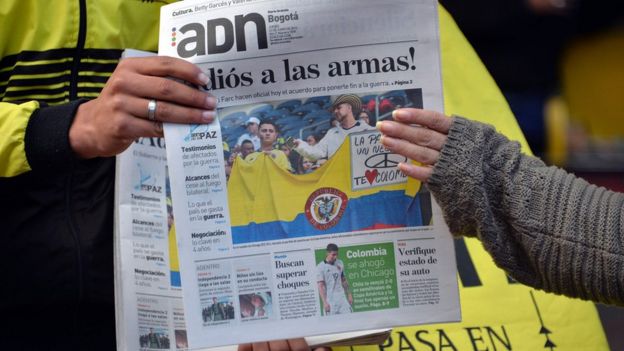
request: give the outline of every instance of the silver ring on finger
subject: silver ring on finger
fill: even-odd
[[[147,109],[147,114],[148,120],[152,121],[156,121],[156,114],[157,102],[155,99],[151,99],[148,104]]]

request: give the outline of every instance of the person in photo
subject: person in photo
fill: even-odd
[[[265,155],[273,159],[276,164],[281,168],[290,172],[293,171],[292,167],[288,158],[284,152],[275,148],[275,144],[277,140],[279,133],[278,127],[271,121],[265,120],[260,123],[260,132],[259,132],[261,143],[261,147],[259,151],[248,155],[245,160],[251,163],[256,161],[260,157]]]
[[[328,159],[335,153],[349,134],[375,129],[375,128],[355,119],[362,107],[362,103],[360,97],[354,94],[345,94],[337,97],[330,108],[337,125],[328,130],[324,137],[320,140],[315,145],[311,145],[300,139],[295,139],[295,146],[294,150],[308,159],[314,161],[321,159]]]
[[[264,293],[256,293],[251,295],[251,303],[254,308],[254,317],[269,317],[272,313],[272,306],[270,293]]]
[[[258,151],[261,145],[261,141],[259,135],[259,128],[260,120],[256,117],[251,116],[246,122],[245,125],[247,132],[242,134],[237,140],[236,147],[242,146],[243,142],[247,140],[251,141],[253,145],[253,150]]]
[[[210,306],[208,311],[209,319],[213,321],[218,321],[225,320],[226,318],[226,314],[222,303],[218,302],[217,298],[213,297],[212,301],[213,301],[212,305]]]
[[[326,246],[326,256],[324,260],[317,265],[317,282],[320,296],[323,306],[323,313],[326,315],[332,315],[350,313],[352,312],[353,296],[349,289],[349,285],[346,277],[344,273],[344,263],[338,257],[338,245],[331,243]]]

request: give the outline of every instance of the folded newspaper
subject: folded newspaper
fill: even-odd
[[[117,159],[116,287],[119,349],[197,349],[265,340],[332,334],[327,337],[307,339],[313,344],[358,344],[364,336],[386,335],[392,326],[458,321],[460,314],[453,245],[439,209],[424,186],[402,174],[396,166],[407,159],[382,147],[374,122],[390,118],[393,110],[402,106],[443,110],[436,0],[358,1],[213,0],[180,2],[162,7],[159,55],[182,57],[198,65],[212,80],[206,88],[219,100],[218,119],[210,125],[164,125],[165,139],[141,138]]]

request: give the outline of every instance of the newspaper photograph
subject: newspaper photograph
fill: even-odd
[[[426,323],[458,321],[460,314],[453,243],[436,204],[425,187],[398,171],[397,164],[410,161],[383,148],[374,123],[391,117],[392,111],[403,106],[443,110],[436,1],[309,1],[184,1],[162,7],[159,55],[176,56],[196,63],[212,80],[206,88],[219,100],[218,118],[209,125],[165,125],[166,162],[155,171],[148,161],[134,165],[133,180],[142,186],[162,187],[161,200],[152,201],[148,195],[127,194],[140,211],[160,211],[161,220],[153,225],[127,223],[135,236],[145,230],[162,243],[135,250],[135,257],[177,250],[176,274],[172,273],[170,259],[148,261],[134,273],[135,284],[150,286],[137,303],[137,342],[142,349],[173,347],[178,337],[172,316],[177,307],[187,330],[179,347],[197,348]],[[174,219],[175,249],[169,245],[172,230],[167,230],[167,188],[171,191],[171,208]],[[177,273],[183,288],[165,298]]]

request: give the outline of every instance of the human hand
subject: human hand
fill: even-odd
[[[251,344],[242,344],[238,346],[238,351],[309,351],[310,349],[305,339],[303,337],[298,339],[279,340],[267,342],[259,342]]]
[[[216,99],[208,93],[169,78],[177,79],[199,86],[208,85],[209,79],[196,65],[177,58],[167,57],[146,57],[144,58],[128,58],[121,61],[107,82],[98,98],[80,105],[69,131],[69,141],[73,150],[78,156],[86,159],[95,157],[116,155],[124,150],[138,137],[159,137],[163,135],[161,122],[186,123],[211,123],[215,116]],[[156,100],[156,109],[150,121],[148,114],[148,105],[152,99]]]
[[[327,302],[323,302],[324,308],[325,313],[329,313],[331,309],[331,307],[329,303]]]
[[[349,304],[352,305],[353,305],[353,297],[351,293],[350,292],[347,296]]]
[[[433,168],[439,157],[439,153],[446,141],[448,132],[452,123],[452,119],[439,112],[410,108],[394,110],[393,115],[394,121],[381,121],[376,124],[382,134],[381,143],[389,150],[421,163],[421,166],[405,163],[399,163],[399,169],[405,174],[421,181],[426,182],[432,174]]]

